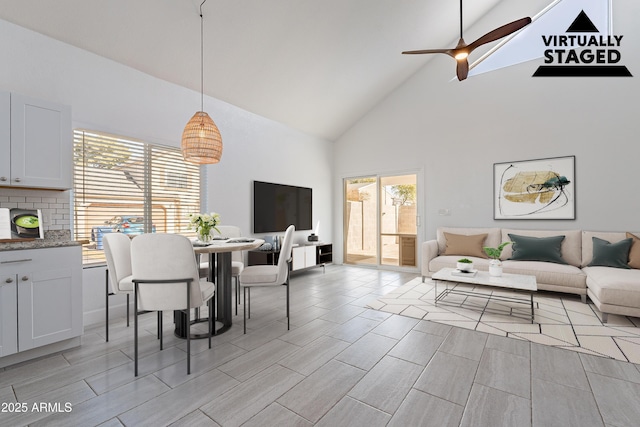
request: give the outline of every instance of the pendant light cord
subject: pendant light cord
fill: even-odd
[[[203,45],[203,20],[202,7],[207,0],[205,0],[201,3],[200,7],[201,29],[201,83],[201,111],[204,111],[203,104],[203,82],[204,78],[203,77],[204,72]]]
[[[463,0],[460,0],[460,37],[462,40],[463,36],[463,5],[462,7]]]

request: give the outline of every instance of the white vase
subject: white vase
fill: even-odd
[[[502,276],[503,270],[501,261],[497,259],[492,259],[489,263],[489,272],[490,276],[497,277],[498,277]]]

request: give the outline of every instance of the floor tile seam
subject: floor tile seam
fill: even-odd
[[[8,387],[19,386],[27,383],[24,382],[16,382],[17,380],[24,381],[28,381],[32,379],[38,378],[39,381],[41,373],[37,375],[31,376],[27,378],[25,378],[17,377],[9,382],[0,383],[0,387]],[[59,369],[70,369],[72,365],[69,365],[58,368]],[[0,371],[0,373],[5,372],[10,372],[13,370],[11,369],[10,369],[6,371]],[[57,356],[54,354],[44,358],[43,360],[49,357],[50,356]],[[52,374],[51,375],[55,375],[55,372]],[[34,362],[32,361],[26,361],[29,362]]]
[[[46,374],[45,376],[32,377],[27,380],[27,382],[21,383],[16,383],[11,386],[13,387],[28,386],[28,385],[36,382],[40,382],[48,379],[55,375],[59,374],[60,371],[56,371],[50,374]],[[88,376],[93,376],[98,374],[112,369],[123,365],[132,361],[132,359],[119,349],[115,351],[111,352],[104,356],[117,352],[121,353],[129,360],[110,367],[109,368],[99,372],[93,373]],[[47,392],[38,391],[35,395],[29,395],[26,399],[32,399],[37,397]],[[79,365],[71,365],[62,369],[75,369]],[[92,362],[92,360],[88,360],[81,363],[88,363]],[[14,387],[14,394],[18,395],[17,394]],[[86,375],[83,380],[87,378]]]
[[[622,381],[634,384],[640,386],[640,381],[634,381],[621,378],[604,373],[600,372],[596,372],[592,370],[588,370],[582,361],[582,357],[580,358],[584,368],[586,374],[588,379],[588,374],[593,374],[608,378],[615,380]],[[629,363],[628,362],[620,361],[613,359],[617,362],[625,363]]]
[[[589,373],[585,368],[584,363],[581,357],[579,357],[580,363],[584,371],[589,387],[588,391],[591,395],[596,405],[596,408],[600,417],[603,426],[612,425],[606,423],[603,414],[603,412],[600,407],[596,393],[594,391],[592,383],[589,377]],[[594,375],[601,375],[596,373],[591,373]]]
[[[588,350],[608,359],[619,360],[609,355],[603,353],[599,351],[582,345],[578,339],[579,346],[577,347],[583,348],[586,350]],[[607,338],[611,338],[611,339],[614,343],[617,349],[618,349],[625,359],[624,361],[631,363],[625,353],[620,347],[614,338],[616,337],[605,337]]]
[[[627,331],[619,329],[617,328],[623,327],[619,325],[609,326],[608,325],[610,324],[608,324],[602,325],[608,328],[610,328],[620,332],[625,332],[629,333],[629,331]],[[631,336],[630,334],[630,337],[636,337],[640,338],[640,326],[635,328],[639,328],[639,329],[638,333]]]
[[[531,406],[532,396],[532,394],[529,395],[531,396],[523,396],[506,390],[477,381],[476,382],[475,377],[472,386],[475,384],[494,390],[520,398],[525,399],[529,401],[529,406]],[[529,389],[530,393],[532,393],[532,388],[531,383]]]
[[[350,395],[347,393],[338,403],[342,400],[347,397],[356,401],[363,405],[364,405],[374,410],[390,416],[392,418],[405,400],[407,396],[405,396],[402,400],[402,401],[396,410],[392,413],[390,413],[365,402],[355,397]],[[326,415],[331,411],[327,411],[319,421]],[[407,394],[408,396],[408,391]]]
[[[580,344],[576,345],[575,344],[553,336],[547,335],[541,332],[535,335],[537,335],[539,335],[549,337],[566,344],[566,345],[562,347],[570,347],[583,348]],[[513,332],[512,335],[518,336],[518,334],[532,334],[528,332]],[[559,345],[551,344],[541,344],[539,345],[544,345],[550,347],[559,347]],[[519,337],[530,342],[533,342],[528,339],[529,338],[524,337]]]
[[[325,416],[343,399],[348,396],[348,393],[352,391],[355,386],[360,382],[369,371],[363,369],[358,367],[339,360],[334,360],[337,362],[343,364],[347,366],[352,367],[364,372],[361,378],[353,385],[329,408],[326,411],[317,421],[310,420],[303,415],[298,413],[293,409],[278,401],[281,398],[288,392],[303,381],[309,377],[307,376],[294,385],[289,389],[273,400],[273,402],[278,404],[290,411],[299,416],[313,425],[317,424],[321,419]],[[262,412],[266,407],[261,410]]]
[[[418,388],[414,387],[412,387],[407,395],[407,397],[412,390],[413,390],[417,392],[426,394],[437,399],[447,402],[463,409],[463,413],[466,409],[468,401],[463,405],[459,403],[450,400],[441,396],[439,396],[430,392],[422,390]],[[403,402],[404,404],[404,399]]]
[[[282,360],[292,354],[293,352],[283,355],[272,363],[266,366],[252,375],[243,380],[234,376],[230,373],[220,368],[226,364],[235,360],[231,360],[225,363],[214,368],[225,374],[237,381],[241,384],[245,382],[250,380],[261,373],[275,365],[300,374],[306,376],[290,368],[280,364]],[[247,372],[243,370],[239,375],[243,375]],[[296,346],[299,348],[296,351],[305,347]],[[288,344],[295,345],[295,344],[288,343]]]
[[[590,384],[588,390],[584,388],[577,387],[569,384],[559,382],[553,379],[545,378],[544,378],[537,376],[533,373],[533,369],[531,369],[532,373],[531,382],[533,387],[533,380],[538,380],[547,382],[551,383],[576,390],[584,392],[591,392],[593,395]],[[588,372],[584,371],[586,377],[587,377],[587,373]],[[584,370],[584,367],[582,367],[583,369]]]

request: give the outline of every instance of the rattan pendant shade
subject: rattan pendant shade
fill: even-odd
[[[204,113],[203,100],[204,95],[203,86],[204,81],[203,38],[203,22],[202,5],[207,1],[205,0],[200,4],[201,32],[201,47],[200,51],[201,57],[201,111],[196,112],[186,125],[183,132],[182,137],[181,146],[184,159],[189,162],[199,164],[214,164],[219,162],[221,158],[223,147],[221,135],[215,123],[205,111]]]
[[[220,133],[215,123],[205,111],[199,111],[194,114],[185,127],[183,133],[181,146],[184,159],[189,162],[199,164],[214,164],[219,162],[222,155],[223,145]]]

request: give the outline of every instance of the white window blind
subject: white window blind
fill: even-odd
[[[196,235],[189,227],[188,214],[200,212],[201,179],[199,166],[184,161],[180,149],[154,145],[131,139],[85,130],[74,130],[74,238],[80,240],[89,240],[91,244],[83,246],[83,264],[101,263],[105,261],[102,239],[106,233],[117,232],[133,235],[149,232],[176,233],[191,236]]]

